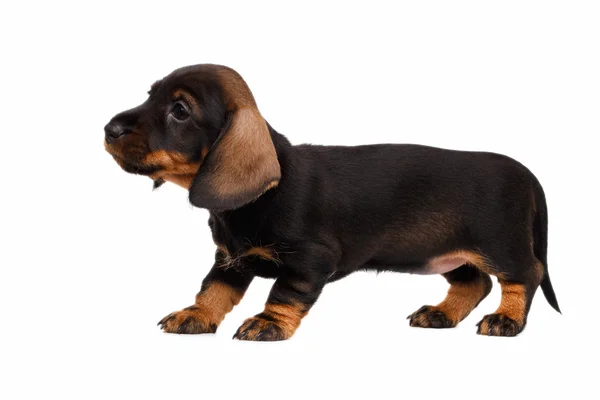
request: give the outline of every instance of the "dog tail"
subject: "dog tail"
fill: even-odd
[[[545,195],[541,185],[537,179],[535,179],[534,186],[534,198],[536,209],[533,224],[533,249],[535,255],[543,265],[544,271],[544,275],[541,284],[541,288],[544,295],[549,304],[557,311],[561,313],[551,281],[549,276],[547,258],[548,232],[548,215]]]

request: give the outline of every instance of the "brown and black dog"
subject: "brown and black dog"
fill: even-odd
[[[449,328],[458,325],[492,290],[491,274],[497,277],[502,289],[501,304],[495,313],[485,316],[478,326],[478,334],[494,336],[515,336],[523,330],[534,294],[539,285],[552,308],[559,309],[547,269],[547,213],[545,197],[540,183],[526,167],[508,157],[491,153],[454,151],[416,145],[386,144],[350,147],[302,145],[294,146],[264,120],[245,81],[231,68],[214,65],[200,65],[181,68],[153,84],[144,104],[115,116],[105,127],[105,148],[126,172],[150,176],[156,187],[168,181],[188,189],[192,205],[210,210],[209,224],[217,247],[214,264],[203,283],[194,305],[168,315],[159,322],[164,331],[185,334],[212,333],[243,296],[254,276],[276,278],[263,312],[245,321],[233,337],[242,340],[274,341],[291,337],[326,285],[360,269],[442,275],[451,283],[446,299],[438,305],[422,307],[409,316],[411,326],[427,328]]]

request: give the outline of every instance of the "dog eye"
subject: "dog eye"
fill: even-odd
[[[189,116],[189,114],[186,108],[181,102],[178,102],[174,104],[172,108],[171,113],[176,119],[182,121],[186,120]]]

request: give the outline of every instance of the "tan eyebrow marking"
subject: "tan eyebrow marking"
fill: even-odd
[[[183,98],[186,102],[192,109],[192,111],[199,119],[201,116],[200,109],[199,105],[194,96],[189,93],[188,91],[181,89],[176,89],[173,93],[173,100],[177,100],[178,99]]]

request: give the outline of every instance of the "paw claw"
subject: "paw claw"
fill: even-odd
[[[168,321],[172,320],[175,316],[174,313],[171,313],[159,321],[157,325],[165,325]]]
[[[261,317],[253,317],[246,320],[234,335],[232,339],[255,341],[273,341],[284,340],[290,337],[292,333],[288,332],[279,325],[277,321],[271,321]]]
[[[217,327],[216,323],[210,321],[202,312],[198,307],[193,308],[189,308],[172,313],[163,318],[157,325],[163,330],[168,333],[187,334],[214,333]]]
[[[240,331],[241,329],[241,327],[240,327],[233,336],[232,339],[242,340],[246,335],[246,331]]]
[[[178,333],[180,334],[185,333],[191,321],[192,317],[190,316],[189,316],[179,325],[177,334]]]

